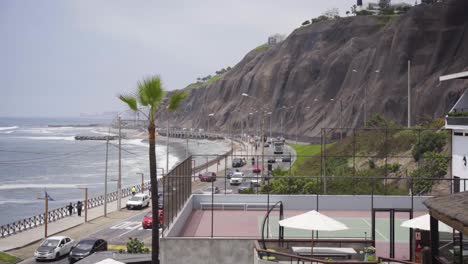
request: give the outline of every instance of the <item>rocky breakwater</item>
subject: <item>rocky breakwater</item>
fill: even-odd
[[[118,138],[118,136],[83,136],[77,135],[76,137],[75,135],[75,140],[81,140],[79,141],[90,140],[103,140],[103,141],[108,139],[111,140],[117,140]]]

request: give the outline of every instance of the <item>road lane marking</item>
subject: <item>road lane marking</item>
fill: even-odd
[[[135,222],[125,221],[120,223],[119,223],[116,225],[110,227],[110,229],[115,229],[132,230],[136,228],[141,226],[141,222]]]

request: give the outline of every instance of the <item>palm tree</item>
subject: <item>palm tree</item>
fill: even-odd
[[[154,221],[152,232],[152,262],[158,264],[159,264],[159,228],[160,224],[157,215],[158,209],[158,185],[156,169],[156,160],[155,143],[156,145],[155,120],[157,111],[163,99],[165,93],[162,86],[162,82],[160,76],[156,75],[145,79],[141,82],[138,82],[137,92],[133,95],[119,95],[119,99],[125,103],[132,110],[136,112],[141,112],[148,120],[149,157],[150,169],[151,196],[153,214],[157,217],[153,217]],[[186,96],[184,92],[176,92],[169,100],[168,109],[172,109],[175,110]],[[148,112],[146,113],[140,110],[139,105],[144,108],[147,108]]]

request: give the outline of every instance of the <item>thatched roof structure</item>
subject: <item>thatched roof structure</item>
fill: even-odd
[[[463,192],[449,195],[445,196],[435,197],[427,199],[424,203],[429,209],[432,216],[452,227],[468,236],[468,190],[467,192]]]

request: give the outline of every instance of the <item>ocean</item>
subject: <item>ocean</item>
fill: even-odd
[[[55,200],[48,203],[51,209],[61,207],[69,203],[84,199],[84,192],[77,187],[88,187],[89,197],[100,195],[104,192],[106,141],[77,141],[74,137],[78,135],[95,136],[101,136],[109,134],[109,129],[106,125],[92,126],[85,126],[92,124],[109,124],[111,120],[76,118],[0,118],[0,225],[5,224],[27,217],[42,213],[44,209],[44,202],[37,199],[44,196],[44,190]],[[126,139],[122,139],[122,187],[132,186],[141,182],[141,176],[136,173],[144,173],[146,182],[149,178],[148,145],[144,140],[143,131],[127,130],[123,129]],[[188,149],[189,154],[196,155],[197,165],[207,159],[200,155],[219,154],[228,151],[231,144],[227,141],[189,140]],[[118,177],[118,140],[110,141],[109,147],[108,166],[108,192],[115,191]],[[170,146],[169,167],[173,166],[184,159],[186,154],[186,140],[170,139]],[[156,150],[158,168],[163,168],[166,172],[166,138],[159,137],[157,141]],[[117,129],[110,129],[110,135],[117,135]]]

